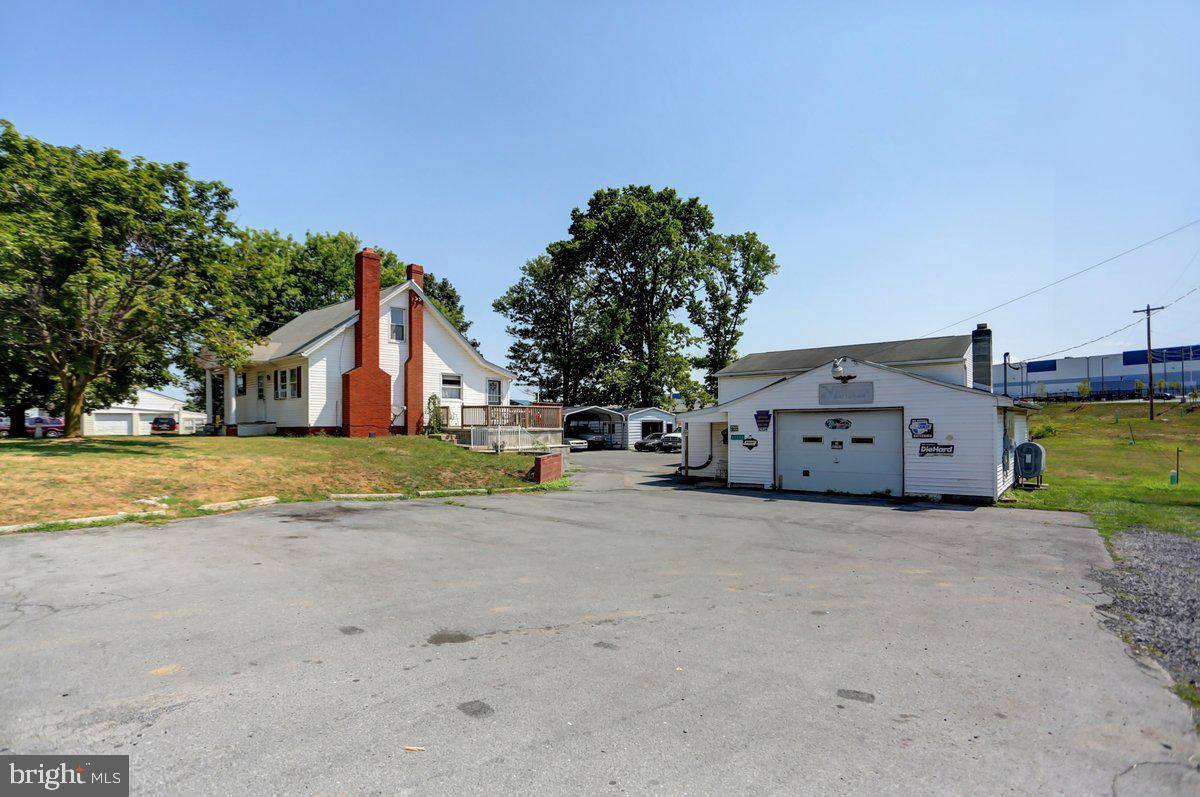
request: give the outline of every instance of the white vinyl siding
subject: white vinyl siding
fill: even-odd
[[[236,423],[240,425],[261,422],[273,422],[278,427],[306,427],[311,426],[308,415],[310,375],[306,360],[294,358],[289,362],[251,368],[246,371],[247,395],[237,397],[236,414]],[[276,398],[275,371],[289,370],[289,383],[298,368],[300,381],[297,386],[298,397]],[[264,399],[259,400],[257,396],[257,378],[260,373],[264,376]],[[293,392],[289,386],[288,393]]]
[[[432,308],[426,307],[424,314],[423,392],[426,401],[431,394],[438,395],[443,406],[448,408],[451,427],[461,424],[461,408],[465,405],[486,405],[487,378],[501,379],[501,404],[509,404],[510,379],[501,373],[481,365],[475,354],[468,350],[469,346],[456,332],[439,322]],[[442,374],[456,374],[462,377],[461,399],[442,398]]]
[[[656,408],[648,408],[628,414],[627,418],[624,443],[623,447],[632,449],[634,444],[645,437],[642,426],[643,421],[657,421],[663,424],[662,431],[666,432],[669,424],[673,429],[675,422],[675,417],[674,413]]]
[[[733,400],[778,381],[788,374],[773,374],[771,375],[760,375],[729,377],[719,377],[718,382],[718,404],[723,404]]]
[[[859,382],[874,381],[875,400],[873,404],[824,407],[818,401],[818,384],[832,381],[826,366],[739,401],[726,409],[729,425],[739,425],[739,432],[756,437],[759,446],[747,450],[739,441],[730,444],[730,482],[771,487],[774,479],[774,411],[794,409],[904,409],[904,493],[910,495],[958,495],[996,498],[995,453],[996,406],[993,397],[985,392],[971,393],[934,384],[893,371],[877,369],[862,363],[853,364]],[[913,439],[906,427],[913,417],[929,418],[934,424],[934,437],[927,439]],[[954,456],[918,456],[921,442],[947,443],[955,446]],[[759,431],[755,421],[756,410],[772,410],[771,429]]]

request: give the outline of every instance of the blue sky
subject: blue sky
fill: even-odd
[[[600,187],[646,182],[703,198],[723,232],[754,230],[774,249],[783,268],[752,308],[741,352],[918,336],[1200,217],[1200,4],[831,4],[507,3],[422,4],[61,2],[8,4],[0,12],[0,115],[37,138],[190,163],[195,176],[223,180],[235,190],[240,224],[291,231],[346,229],[456,282],[487,357],[502,362],[508,341],[490,305],[516,278],[519,265],[565,234],[569,211]],[[1131,321],[1134,306],[1163,302],[1200,283],[1200,226],[986,317],[999,350],[1029,357],[1087,340]],[[1200,343],[1200,293],[1155,318],[1156,343]],[[1076,353],[1101,353],[1144,345],[1138,327]]]

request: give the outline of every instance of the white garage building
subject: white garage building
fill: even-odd
[[[156,416],[173,416],[179,425],[178,434],[193,434],[204,426],[206,414],[184,409],[184,401],[150,389],[139,389],[133,401],[119,404],[85,414],[82,419],[82,433],[87,436],[151,435],[151,423]]]
[[[684,429],[683,469],[686,476],[723,480],[728,484],[805,491],[902,496],[961,496],[994,501],[1014,483],[1013,447],[1028,439],[1027,413],[1037,406],[991,393],[991,332],[982,324],[975,334],[748,355],[718,373],[720,404],[677,416]]]

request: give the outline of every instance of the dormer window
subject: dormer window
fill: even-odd
[[[406,309],[393,307],[390,311],[390,340],[396,342],[402,342],[406,339],[405,335],[406,317]]]

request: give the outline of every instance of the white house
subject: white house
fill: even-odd
[[[900,496],[961,496],[994,501],[1015,482],[1013,448],[1028,439],[1027,415],[1034,405],[991,393],[991,332],[983,324],[971,335],[748,355],[717,374],[720,403],[677,416],[684,429],[683,470],[687,476],[718,479],[731,484],[790,490]]]
[[[215,372],[226,379],[223,418],[227,435],[330,433],[351,436],[379,436],[395,433],[421,433],[426,427],[425,411],[430,394],[440,397],[443,427],[457,429],[500,424],[561,430],[561,407],[516,407],[508,401],[513,374],[484,358],[427,298],[423,290],[423,268],[410,264],[405,283],[380,290],[378,254],[368,248],[355,255],[355,298],[304,313],[273,332],[263,344],[254,347],[249,366],[236,371],[211,362],[206,365],[208,412],[212,417],[211,384]]]
[[[85,414],[81,420],[81,431],[85,436],[104,435],[151,435],[151,422],[155,417],[171,416],[177,421],[179,434],[193,434],[205,423],[205,414],[184,409],[185,401],[153,390],[143,388],[138,390],[135,399]]]

